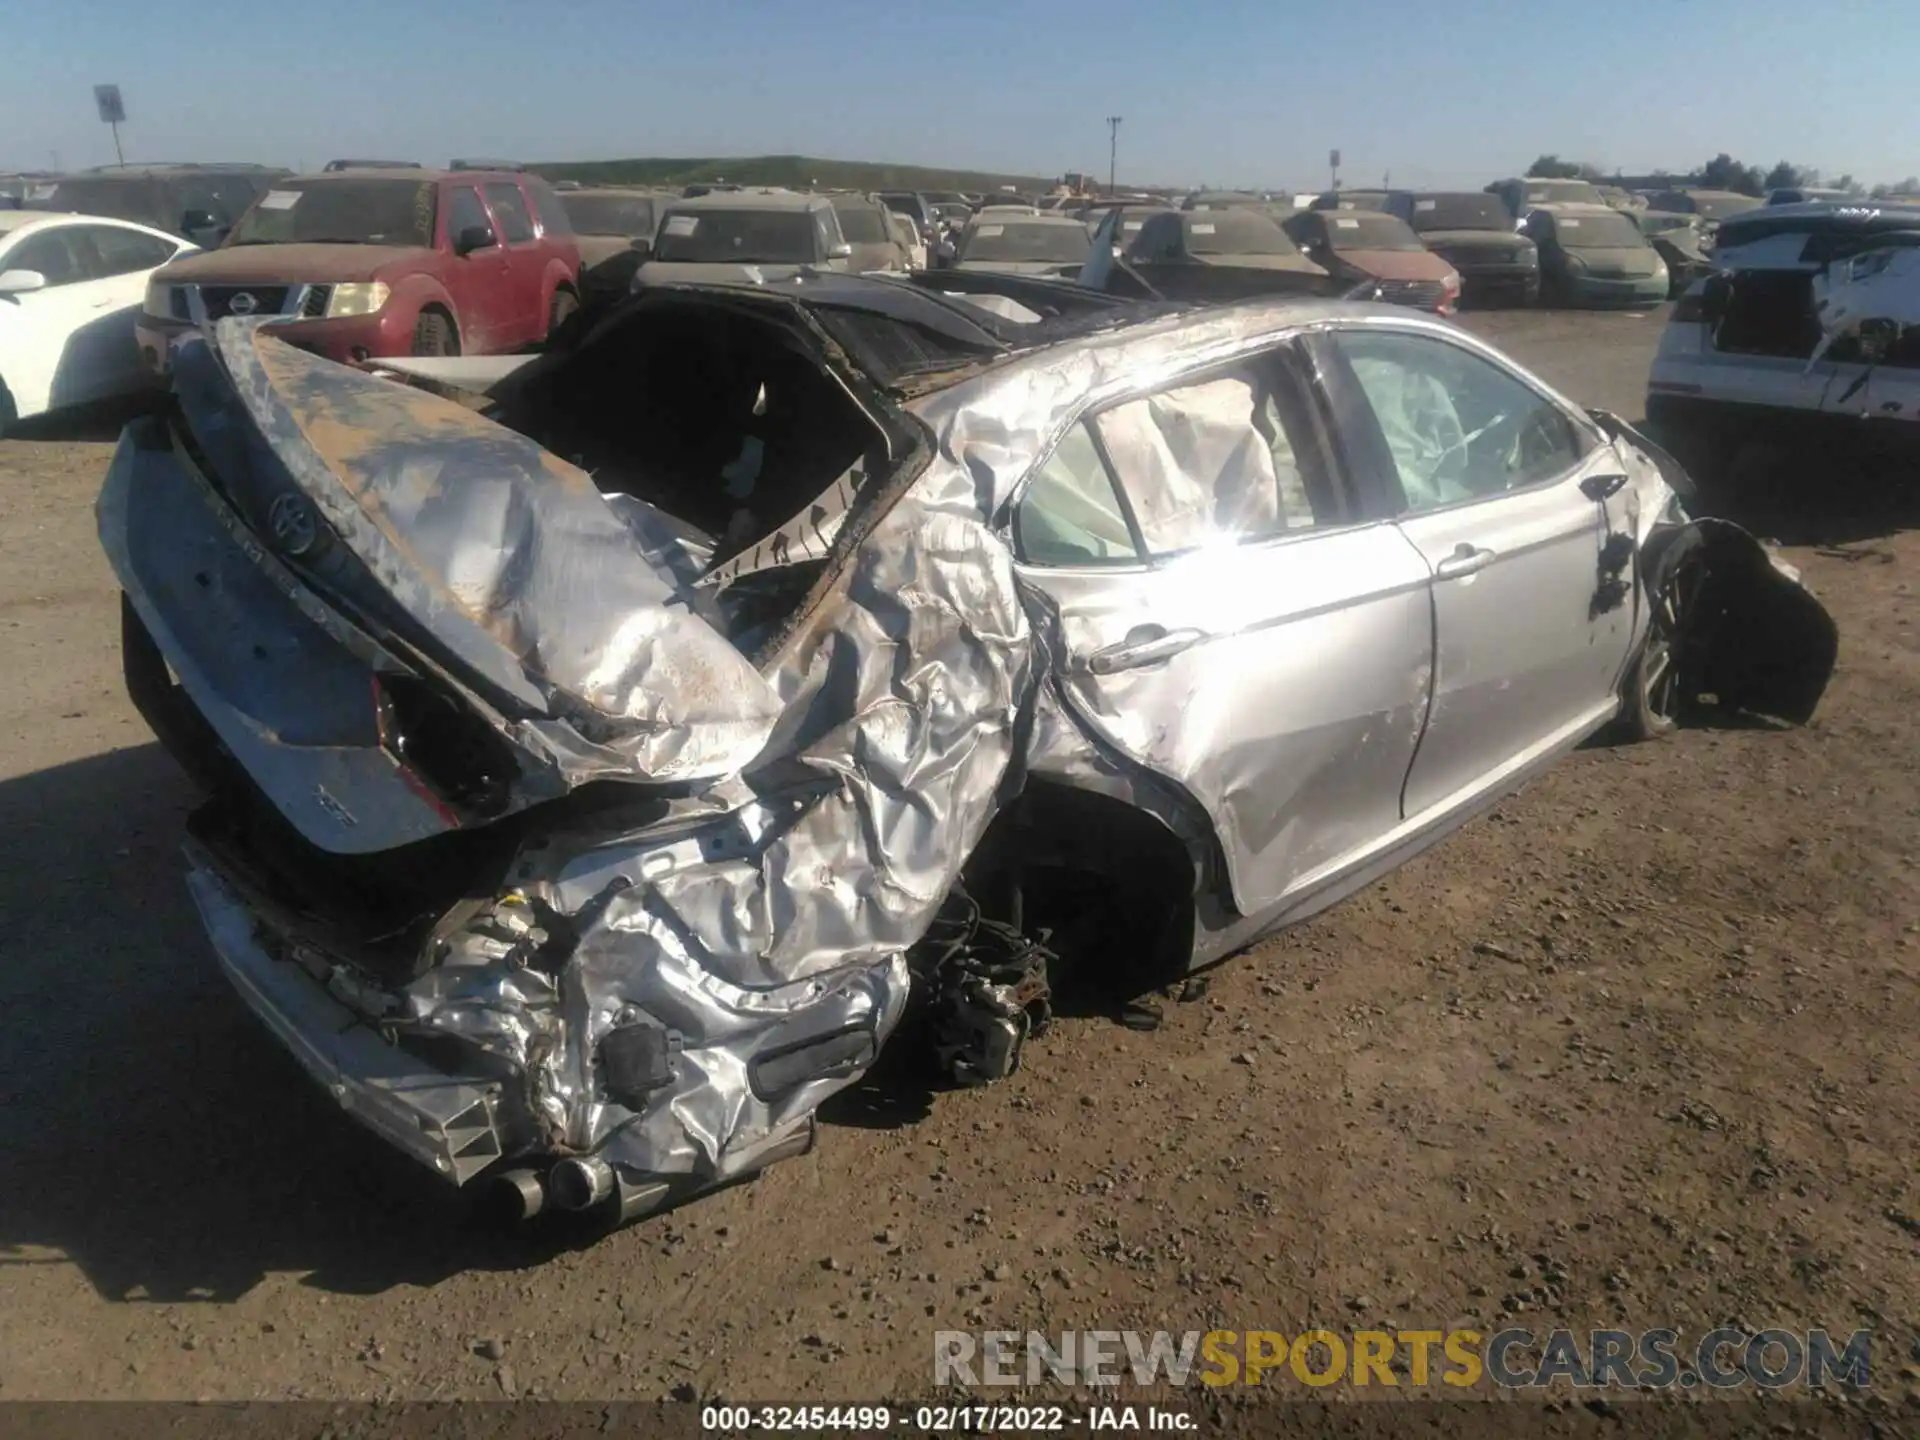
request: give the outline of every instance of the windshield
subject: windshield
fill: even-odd
[[[1554,216],[1551,221],[1562,248],[1573,251],[1595,249],[1639,248],[1645,245],[1644,236],[1634,221],[1620,212],[1610,212],[1573,216]]]
[[[143,179],[135,181],[112,181],[82,180],[62,181],[50,187],[44,182],[30,183],[23,187],[24,208],[90,215],[133,221],[170,229],[179,219],[158,214],[158,185]]]
[[[1604,204],[1604,198],[1592,183],[1575,180],[1530,180],[1525,183],[1525,198],[1528,205],[1581,203]]]
[[[1675,230],[1690,230],[1696,228],[1696,216],[1680,214],[1665,214],[1650,212],[1641,214],[1638,218],[1643,233],[1652,234]]]
[[[578,234],[635,237],[650,237],[654,229],[654,201],[647,196],[607,196],[560,192],[559,198],[573,230]]]
[[[436,186],[430,182],[397,179],[279,181],[242,219],[227,242],[229,246],[282,243],[342,243],[431,247],[434,237]]]
[[[1188,219],[1185,226],[1187,251],[1196,256],[1221,255],[1297,256],[1299,250],[1271,217],[1252,210],[1224,210],[1206,213],[1203,218]]]
[[[1499,196],[1466,192],[1414,197],[1408,221],[1415,231],[1464,230],[1512,231],[1513,219]]]
[[[891,243],[893,238],[884,218],[885,212],[879,206],[866,204],[850,204],[834,207],[844,239],[850,244],[869,245]]]
[[[654,250],[656,260],[681,263],[812,264],[820,258],[816,250],[818,232],[809,212],[798,210],[732,210],[708,209],[697,211],[670,211],[663,219]]]
[[[1425,248],[1413,231],[1398,218],[1385,214],[1346,212],[1326,215],[1325,229],[1328,240],[1334,250],[1421,251]]]
[[[1011,218],[977,223],[963,237],[959,258],[963,261],[1071,263],[1083,262],[1091,250],[1091,239],[1084,225],[1076,223],[1037,223]]]

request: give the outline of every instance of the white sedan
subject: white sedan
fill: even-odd
[[[152,270],[199,247],[157,230],[117,219],[24,211],[0,211],[0,433],[16,419],[139,390],[151,382],[139,363],[133,328]]]

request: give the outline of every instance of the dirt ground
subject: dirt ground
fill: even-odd
[[[833,1105],[814,1153],[667,1217],[598,1239],[489,1230],[331,1108],[249,1017],[217,974],[180,881],[174,843],[191,791],[122,697],[115,591],[93,537],[91,508],[114,431],[109,423],[0,443],[0,934],[0,1398],[688,1397],[853,1399],[928,1393],[935,1329],[1446,1328],[1463,1324],[1873,1329],[1876,1389],[1897,1397],[1920,1375],[1920,1188],[1916,1184],[1920,787],[1915,502],[1817,472],[1746,519],[1780,540],[1839,620],[1842,660],[1819,718],[1805,730],[1695,730],[1647,747],[1583,749],[1522,795],[1360,897],[1224,966],[1148,1034],[1094,1016],[1060,1022],[1004,1086],[931,1096],[894,1081]],[[1470,320],[1576,398],[1637,416],[1661,317],[1497,314]]]

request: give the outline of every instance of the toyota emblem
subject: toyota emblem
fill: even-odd
[[[258,299],[249,292],[239,292],[232,297],[229,303],[230,313],[241,316],[252,315],[258,307]]]
[[[285,554],[297,557],[312,549],[320,537],[319,521],[311,506],[302,495],[282,494],[271,505],[268,516],[269,529],[275,545]]]

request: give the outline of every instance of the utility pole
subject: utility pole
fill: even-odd
[[[1117,131],[1124,117],[1116,115],[1105,117],[1110,131],[1110,152],[1109,195],[1115,194],[1117,170]]]

